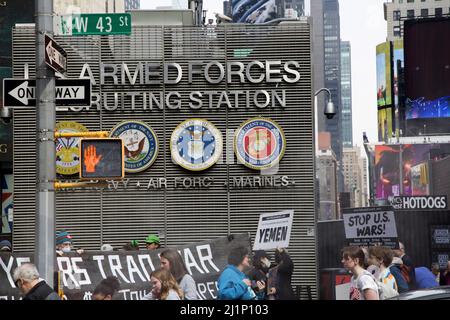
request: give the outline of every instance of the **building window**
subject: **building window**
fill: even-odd
[[[421,9],[421,16],[424,17],[428,17],[428,9]]]
[[[401,12],[400,10],[397,10],[393,11],[393,20],[395,21],[399,21],[401,16]]]
[[[400,26],[394,26],[393,33],[395,38],[396,37],[401,37],[401,35]]]
[[[414,3],[414,0],[407,0],[407,3]]]
[[[442,16],[443,11],[442,8],[435,8],[435,16],[440,17],[438,16]]]
[[[414,18],[415,15],[414,10],[407,10],[407,17],[410,18]]]

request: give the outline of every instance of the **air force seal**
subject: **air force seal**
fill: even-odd
[[[156,159],[158,152],[158,140],[156,135],[152,129],[145,123],[138,121],[128,121],[120,123],[110,131],[110,137],[118,137],[122,139],[124,144],[125,160],[125,171],[131,173],[141,172],[151,166]]]
[[[170,148],[173,161],[184,168],[193,171],[201,171],[207,169],[216,163],[222,155],[223,145],[223,140],[221,132],[211,123],[204,119],[199,119],[195,118],[184,121],[177,126],[171,135]]]
[[[252,169],[261,170],[269,168],[279,163],[284,154],[286,142],[283,131],[279,125],[270,119],[262,118],[254,118],[244,122],[237,130],[235,133],[235,153],[239,162]]]

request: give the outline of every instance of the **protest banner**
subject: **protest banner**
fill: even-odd
[[[275,249],[278,247],[283,248],[287,248],[289,244],[294,212],[293,210],[289,210],[280,212],[261,214],[258,227],[254,243],[253,250],[266,250]]]
[[[68,300],[91,300],[94,289],[100,282],[108,276],[117,276],[121,285],[116,298],[123,300],[139,300],[151,290],[150,277],[151,272],[160,267],[159,253],[168,248],[158,250],[122,251],[113,252],[87,251],[80,255],[74,252],[68,253],[61,257],[57,257],[55,270],[60,272],[64,293],[64,298]],[[227,264],[228,255],[232,249],[243,246],[250,249],[249,234],[237,234],[212,240],[173,248],[180,252],[188,271],[196,281],[198,298],[202,300],[208,300],[217,298],[217,280]],[[16,267],[27,262],[33,262],[33,253],[0,253],[0,299],[11,300],[18,300],[21,296],[19,291],[14,284],[13,273]]]
[[[392,208],[388,206],[386,207],[377,207],[355,208],[344,209],[343,214],[346,238],[351,246],[366,246],[381,245],[393,248],[398,248],[398,239],[394,212]]]

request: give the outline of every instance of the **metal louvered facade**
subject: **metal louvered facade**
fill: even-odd
[[[276,26],[228,25],[214,28],[133,26],[132,36],[113,36],[55,37],[56,41],[68,52],[68,78],[78,78],[84,63],[90,64],[96,83],[92,91],[101,95],[110,93],[107,99],[108,106],[114,104],[113,93],[149,90],[145,85],[116,86],[109,80],[100,86],[100,63],[127,63],[132,73],[138,62],[175,62],[186,68],[189,61],[218,61],[225,65],[232,61],[275,60],[299,62],[300,81],[293,83],[228,83],[224,81],[214,86],[203,79],[196,79],[190,84],[184,76],[178,85],[160,84],[150,88],[157,92],[178,91],[182,97],[181,110],[162,109],[144,110],[138,107],[132,111],[129,101],[114,111],[93,107],[88,111],[57,111],[57,121],[67,120],[81,123],[91,131],[109,130],[122,120],[140,120],[151,126],[159,140],[159,153],[153,165],[144,172],[125,175],[129,186],[116,189],[59,191],[56,197],[56,229],[64,228],[73,234],[75,246],[86,249],[98,249],[104,242],[119,247],[131,239],[143,240],[149,233],[159,233],[162,237],[164,245],[171,246],[209,239],[233,233],[248,232],[254,237],[260,213],[294,209],[294,218],[289,251],[295,263],[293,285],[311,286],[313,296],[317,297],[317,265],[316,258],[312,91],[311,38],[310,22],[305,21]],[[289,177],[292,184],[284,188],[273,187],[236,189],[228,183],[234,177],[247,177],[260,176],[259,172],[248,168],[237,162],[233,149],[233,132],[247,119],[258,116],[274,119],[282,128],[286,138],[286,150],[276,175]],[[34,228],[36,205],[36,114],[32,111],[14,110],[14,246],[16,251],[29,251]],[[212,122],[221,131],[224,138],[223,159],[206,171],[196,173],[185,170],[172,162],[169,145],[171,133],[179,123],[190,118],[204,118]],[[189,109],[188,104],[189,93],[193,91],[270,90],[286,90],[286,107],[249,108]],[[21,27],[13,31],[14,78],[24,78],[24,64],[29,63],[32,79],[34,64],[34,29]],[[175,188],[170,182],[167,188],[154,190],[136,187],[136,182],[145,183],[151,178],[166,178],[170,180],[177,177],[211,177],[215,180],[210,188]],[[245,104],[245,97],[239,97],[240,106]],[[217,95],[212,102],[217,103]]]

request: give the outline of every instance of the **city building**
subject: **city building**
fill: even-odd
[[[353,146],[352,123],[352,92],[351,69],[351,46],[349,41],[341,41],[341,90],[342,112],[342,121],[341,125],[342,129],[342,142],[344,148],[348,148]]]
[[[232,1],[224,1],[223,4],[223,14],[228,17],[232,17],[231,2]]]
[[[329,132],[320,132],[318,140],[318,147],[316,176],[319,186],[318,190],[319,194],[316,195],[319,199],[318,221],[329,220],[333,220],[338,219],[339,212],[337,172],[338,166],[335,155],[331,147],[331,137]]]
[[[403,19],[418,17],[422,18],[433,17],[438,17],[449,14],[450,10],[450,0],[391,0],[388,2],[384,3],[384,17],[388,25],[387,31],[388,30],[387,40],[391,41],[399,39],[403,37]]]
[[[324,87],[331,91],[332,100],[336,108],[337,112],[333,119],[329,120],[322,114],[321,110],[323,110],[328,99],[327,94],[319,94],[318,99],[317,111],[318,117],[318,128],[319,132],[329,132],[331,135],[331,146],[335,155],[338,166],[338,191],[343,193],[344,189],[342,170],[342,129],[341,81],[341,48],[340,25],[339,4],[338,0],[320,0],[316,1],[311,1],[311,15],[313,19],[313,49],[314,55],[313,59],[314,67],[314,91]]]
[[[363,161],[367,159],[361,157],[361,149],[358,147],[353,147],[349,148],[343,148],[343,162],[345,185],[345,190],[350,193],[350,201],[351,207],[362,207],[366,206],[367,192],[367,164]]]
[[[126,11],[129,10],[139,10],[140,8],[140,0],[124,0],[124,8]]]
[[[224,1],[223,6],[223,13],[228,16],[233,18],[233,22],[257,24],[264,23],[279,19],[297,19],[305,15],[305,0],[262,0],[258,2],[252,1]],[[233,4],[240,7],[236,10],[235,10],[233,15],[233,9],[232,11]]]

